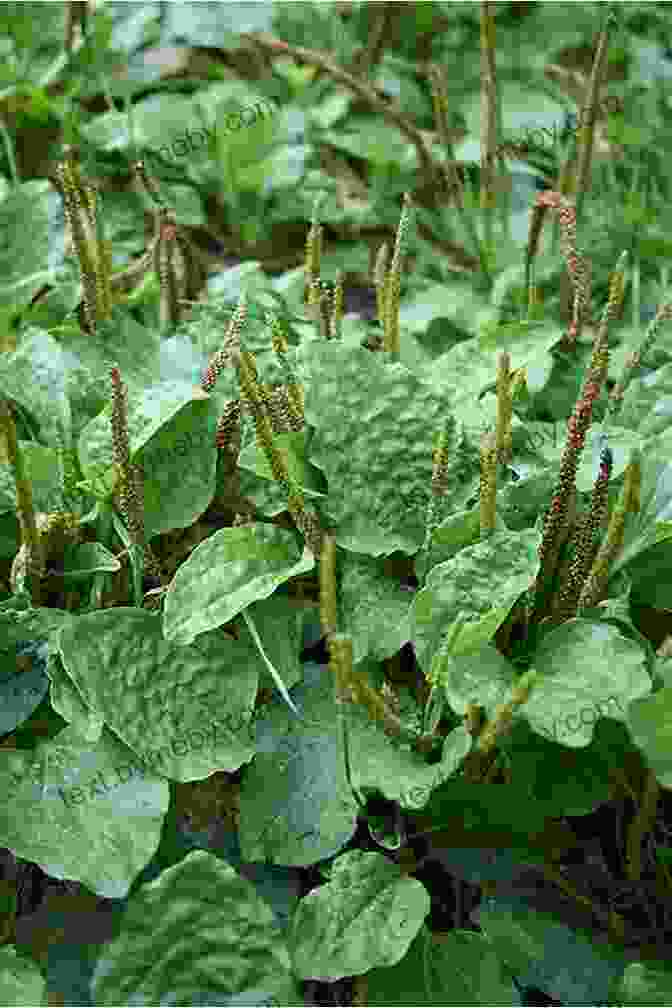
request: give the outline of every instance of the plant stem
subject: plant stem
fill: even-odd
[[[30,592],[34,605],[39,606],[41,602],[41,580],[44,575],[45,565],[43,546],[34,508],[31,483],[26,473],[23,456],[17,437],[15,423],[8,402],[0,398],[0,430],[5,436],[9,461],[16,485],[17,509],[21,532],[21,545],[25,548],[27,555],[27,573]]]

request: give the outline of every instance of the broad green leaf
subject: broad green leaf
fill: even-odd
[[[69,367],[68,355],[54,338],[43,330],[32,328],[28,332],[15,352],[4,356],[1,383],[2,395],[14,399],[28,410],[38,422],[45,440],[52,440],[64,431],[68,436],[71,429],[71,407],[66,391],[67,374]]]
[[[114,363],[119,367],[123,383],[128,389],[129,409],[134,409],[136,397],[155,382],[160,359],[160,338],[158,332],[137,322],[127,310],[118,305],[113,308],[111,318],[97,326],[95,334],[83,332],[75,322],[64,326],[64,336],[69,354],[68,361],[72,371],[77,371],[71,377],[68,389],[70,398],[80,399],[85,395],[84,403],[100,401],[99,409],[108,402],[111,394],[110,365]]]
[[[274,434],[273,440],[287,467],[289,474],[310,499],[326,496],[318,488],[321,483],[321,474],[306,460],[306,433],[302,431]],[[239,467],[246,469],[267,480],[275,480],[266,454],[257,443],[256,438],[241,450],[238,460]]]
[[[81,135],[95,151],[108,153],[122,151],[130,144],[130,137],[128,119],[125,112],[119,111],[110,111],[91,118],[89,122],[83,124],[81,128]],[[139,126],[140,116],[138,116],[138,125],[134,122],[136,142],[140,141],[139,146],[142,146],[148,141]],[[138,102],[134,109],[139,109],[142,103]]]
[[[53,634],[57,633],[61,627],[76,618],[72,613],[55,608],[34,608],[28,603],[13,596],[7,601],[0,604],[0,638],[3,648],[28,640],[40,640],[49,638]]]
[[[92,574],[104,572],[109,573],[114,573],[121,570],[121,565],[114,554],[99,542],[94,542],[65,547],[63,568],[66,580],[71,581],[82,581],[88,579]]]
[[[430,360],[416,373],[442,395],[449,393],[452,413],[457,416],[469,434],[473,436],[473,428],[477,427],[480,434],[483,430],[482,422],[490,422],[478,398],[483,389],[496,380],[496,355],[492,352],[486,352],[481,349],[478,336],[474,335],[454,345],[439,357]],[[462,312],[462,305],[466,304],[468,332],[477,332],[491,320],[495,309],[486,306],[476,315],[469,313],[469,301],[462,301],[463,290],[459,287],[452,301],[456,311]],[[419,303],[417,311],[421,314],[422,308]],[[401,321],[403,308],[399,310]],[[471,417],[478,418],[477,424]],[[453,289],[446,288],[451,294]]]
[[[245,861],[269,861],[275,864],[306,866],[334,855],[352,836],[356,828],[358,808],[346,780],[342,743],[340,739],[332,673],[327,665],[308,667],[311,674],[292,692],[303,717],[297,720],[282,701],[266,705],[255,721],[257,754],[247,769],[241,783],[239,836],[242,855]]]
[[[169,381],[153,385],[129,398],[127,413],[131,461],[143,466],[144,518],[146,538],[172,529],[188,527],[208,507],[215,489],[216,459],[215,433],[217,420],[217,404],[199,388],[185,382]],[[83,474],[88,479],[103,479],[111,490],[115,482],[110,404],[86,426],[79,440],[79,453]]]
[[[568,928],[555,914],[535,911],[521,898],[508,896],[487,898],[480,908],[479,921],[483,934],[488,938],[499,957],[523,985],[537,987],[562,1004],[591,1004],[608,1003],[607,994],[612,980],[622,972],[626,960],[617,945],[596,942],[588,930]]]
[[[294,576],[314,569],[315,559],[307,547],[301,550],[293,533],[269,524],[257,523],[253,525],[221,529],[199,545],[179,568],[166,594],[163,619],[164,633],[167,639],[187,644],[193,641],[198,635],[223,625],[252,603],[270,596],[278,586]]]
[[[163,818],[169,807],[169,786],[141,766],[136,756],[112,733],[105,730],[96,744],[85,741],[71,725],[50,741],[38,743],[34,750],[0,751],[0,788],[4,800],[0,823],[0,843],[24,859],[36,862],[53,878],[78,880],[103,897],[118,898],[126,896],[135,877],[152,856],[159,844]]]
[[[5,944],[0,950],[0,1002],[8,1008],[21,1008],[26,1005],[45,1005],[49,1003],[47,999],[46,982],[37,963],[17,950],[16,946],[12,944]]]
[[[220,177],[223,198],[230,200],[232,192],[250,191],[262,195],[274,162],[273,151],[277,144],[276,137],[280,135],[278,116],[268,102],[247,103],[242,106],[234,99],[226,99],[217,107],[215,125],[217,161],[217,173]]]
[[[292,688],[302,677],[301,664],[297,656],[301,653],[302,628],[305,610],[297,608],[287,596],[274,592],[270,597],[256,601],[246,608],[252,618],[266,654],[274,666],[281,674],[285,687]],[[246,644],[253,653],[257,649],[247,625],[244,621],[238,621],[236,628],[239,642]],[[260,672],[259,689],[270,688],[276,685],[265,664]]]
[[[172,94],[153,94],[138,101],[133,107],[133,119],[134,139],[139,149],[147,149],[150,172],[152,168],[152,158],[163,155],[162,147],[169,145],[174,138],[183,137],[187,129],[195,124],[195,103],[190,97]],[[126,150],[130,142],[127,116],[121,112],[108,112],[94,118],[82,127],[82,134],[87,141],[106,152]]]
[[[200,399],[196,385],[192,390],[194,398],[170,420],[166,421],[139,451],[136,460],[143,470],[143,513],[146,538],[177,528],[189,528],[207,508],[214,495],[216,483],[217,453],[215,438],[218,411],[214,400]]]
[[[324,131],[323,140],[339,149],[347,152],[357,158],[365,159],[374,166],[384,166],[397,165],[414,170],[417,164],[417,154],[414,147],[396,128],[381,120],[377,121],[370,118],[354,117],[348,122],[348,131],[341,129],[334,130],[328,129]]]
[[[622,975],[614,984],[610,992],[611,1002],[631,1006],[666,1006],[672,1001],[672,969],[668,963],[662,960],[658,962],[652,961],[638,961],[628,963]]]
[[[618,416],[619,423],[637,431],[642,437],[647,438],[667,433],[672,425],[672,363],[665,363],[652,372],[633,378],[626,388]],[[662,331],[656,341],[656,349],[660,350],[659,344],[669,352],[669,325],[663,324]]]
[[[626,722],[632,738],[645,757],[663,787],[672,787],[672,686],[665,687],[648,696],[637,699],[628,707]]]
[[[501,83],[502,132],[508,138],[512,138],[532,128],[538,129],[545,128],[551,129],[560,121],[564,111],[563,105],[547,93],[541,93],[535,88],[518,80],[506,80]],[[481,133],[481,113],[480,94],[474,93],[464,102],[462,109],[470,136],[479,137]],[[461,155],[457,147],[455,156],[459,158]]]
[[[648,564],[656,561],[655,545],[668,539],[666,525],[672,518],[672,466],[669,462],[670,435],[660,438],[650,439],[643,447],[640,458],[641,473],[640,494],[640,510],[635,514],[627,517],[622,547],[610,568],[611,577],[624,568],[635,581],[639,572],[644,573]]]
[[[273,4],[266,1],[252,4],[245,2],[231,2],[224,5],[200,5],[193,8],[177,9],[168,9],[165,30],[167,39],[178,39],[191,45],[224,49],[240,49],[240,32],[258,32],[271,31],[274,11]]]
[[[424,924],[404,958],[393,966],[386,968],[375,968],[367,972],[367,1004],[373,1006],[460,1006],[520,1005],[521,1001],[509,972],[499,958],[492,944],[484,935],[458,929],[442,934],[430,932]]]
[[[539,514],[543,512],[552,498],[557,482],[557,475],[547,467],[541,468],[540,462],[536,460],[519,464],[516,457],[515,471],[519,478],[498,490],[497,501],[497,512],[502,518],[507,528],[517,531],[534,525]]]
[[[529,587],[538,567],[538,549],[541,536],[536,530],[524,530],[520,532],[496,532],[474,545],[466,547],[450,559],[433,567],[427,576],[425,586],[414,598],[412,621],[412,640],[418,662],[426,671],[432,666],[432,676],[443,677],[441,646],[448,638],[452,628],[461,623],[459,630],[449,649],[450,655],[466,655],[478,652],[490,639],[505,619],[518,597]]]
[[[464,757],[471,748],[472,740],[464,725],[458,725],[444,740],[440,762],[428,765],[426,759],[414,751],[408,741],[402,742],[385,734],[382,725],[371,720],[368,712],[358,705],[347,703],[344,708],[347,719],[348,747],[353,787],[361,794],[380,793],[390,801],[397,802],[407,809],[422,809],[427,803],[433,790],[455,773]]]
[[[434,788],[429,800],[413,819],[420,833],[429,828],[428,841],[437,840],[433,847],[434,855],[440,860],[442,846],[500,847],[522,849],[525,858],[537,852],[541,846],[539,834],[544,830],[548,811],[547,804],[537,799],[531,790],[528,781],[514,779],[505,785],[485,783],[470,784],[461,777],[450,777]]]
[[[321,101],[308,109],[308,114],[311,120],[323,129],[326,129],[334,125],[338,120],[343,119],[346,115],[353,99],[349,94],[339,93],[327,96]]]
[[[644,605],[661,610],[672,609],[672,579],[671,575],[672,549],[672,542],[666,538],[635,556],[627,566],[627,576],[631,581],[631,600],[638,605]],[[657,532],[661,531],[658,525]]]
[[[449,285],[437,284],[422,291],[414,297],[404,299],[399,311],[399,325],[412,334],[424,332],[430,323],[438,318],[448,318],[467,335],[476,336],[479,332],[480,327],[493,322],[498,316],[498,312],[490,307],[484,297],[467,284],[452,281]],[[483,358],[485,358],[482,348],[478,347]]]
[[[367,556],[345,552],[339,565],[340,589],[339,603],[342,616],[342,631],[353,638],[353,663],[357,664],[363,658],[383,659],[395,655],[410,638],[410,612],[411,600],[396,579],[386,575],[380,563]]]
[[[19,444],[22,454],[26,474],[31,484],[35,511],[47,513],[62,508],[62,498],[58,455],[55,450],[33,441],[20,440]],[[12,468],[9,463],[0,463],[0,509],[5,510],[16,511],[16,485]]]
[[[379,853],[354,850],[339,856],[331,867],[331,881],[314,889],[300,901],[293,919],[290,942],[294,972],[303,979],[312,978],[330,981],[345,976],[359,975],[375,967],[392,966],[403,958],[430,910],[430,897],[420,880],[403,875],[401,868]]]
[[[36,654],[34,649],[12,647],[0,650],[0,734],[7,735],[19,725],[26,721],[41,702],[49,690],[49,681],[46,670],[49,647],[47,643],[43,641]],[[26,668],[19,667],[19,657],[27,652],[29,661]]]
[[[56,635],[46,670],[50,680],[49,701],[54,710],[80,734],[88,742],[95,743],[100,739],[105,723],[103,716],[89,705],[75,683],[70,677],[60,657],[58,650],[58,635]]]
[[[258,475],[241,465],[235,474],[235,481],[239,481],[236,488],[244,499],[250,500],[258,513],[266,518],[273,518],[287,510],[287,495],[280,483]],[[312,491],[305,488],[308,499],[312,496]],[[231,484],[235,486],[234,479]]]
[[[430,538],[429,549],[422,552],[416,562],[415,570],[418,578],[424,580],[428,571],[438,564],[449,560],[467,546],[472,546],[480,540],[480,508],[476,507],[468,510],[460,511],[450,515],[434,528]],[[498,531],[506,531],[507,527],[497,512],[496,519],[496,527]]]
[[[511,731],[502,741],[512,773],[521,784],[529,788],[529,792],[535,801],[546,806],[547,814],[551,817],[588,815],[610,798],[610,769],[617,760],[618,749],[612,733],[602,731],[603,721],[595,731],[596,736],[591,745],[580,749],[570,748],[542,737],[534,732],[522,717],[515,718]],[[622,726],[614,725],[625,735]]]
[[[292,977],[289,952],[270,908],[258,895],[253,884],[239,874],[229,863],[204,850],[191,851],[181,862],[164,870],[155,880],[142,886],[130,899],[116,937],[102,948],[91,982],[92,997],[96,1005],[236,1004],[253,1006],[298,1003],[299,993]]]
[[[13,311],[24,310],[41,286],[52,279],[54,265],[50,260],[50,206],[59,200],[47,179],[32,179],[14,188],[4,187],[0,195],[0,308],[9,308]]]
[[[625,723],[629,702],[650,694],[651,682],[647,669],[647,656],[640,644],[624,636],[612,625],[581,619],[571,619],[549,631],[542,639],[535,654],[535,668],[538,675],[527,702],[521,709],[534,731],[565,746],[576,748],[588,745],[592,739],[594,722],[602,715]]]
[[[324,471],[328,484],[328,497],[323,506],[336,528],[337,544],[352,551],[377,556],[399,550],[416,554],[424,540],[425,518],[429,499],[435,434],[449,421],[449,452],[457,443],[457,432],[445,394],[417,378],[401,364],[392,364],[363,348],[349,348],[337,342],[325,343],[312,342],[303,347],[301,362],[310,375],[305,392],[305,417],[315,431],[309,447],[309,460]],[[460,484],[460,472],[455,469],[453,482]]]
[[[105,718],[105,722],[155,772],[180,781],[201,779],[218,770],[235,770],[252,757],[254,750],[248,735],[259,675],[259,656],[237,641],[221,634],[211,634],[188,647],[166,641],[161,631],[161,615],[127,606],[84,614],[60,633],[59,644],[61,660],[88,707]]]
[[[621,477],[630,460],[633,448],[640,446],[643,441],[638,434],[625,428],[609,425],[593,424],[589,429],[586,435],[585,445],[577,471],[576,484],[578,492],[591,493],[599,471],[601,451],[607,443],[612,454],[613,463],[610,475],[612,484]]]
[[[488,717],[492,716],[499,705],[508,701],[517,677],[514,667],[492,644],[486,643],[475,654],[448,656],[444,659],[443,671],[441,680],[446,697],[453,711],[460,716],[465,716],[469,704],[476,704],[483,707]]]

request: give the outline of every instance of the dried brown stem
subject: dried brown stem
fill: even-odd
[[[374,85],[359,79],[331,61],[324,53],[299,46],[293,46],[267,33],[242,33],[241,37],[246,38],[276,53],[319,67],[340,83],[352,91],[386,119],[392,122],[416,148],[425,185],[430,186],[436,182],[437,173],[448,186],[449,182],[442,166],[433,161],[431,152],[422,134],[412,122],[405,117],[398,103],[388,98]]]

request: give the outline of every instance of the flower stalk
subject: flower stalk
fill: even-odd
[[[544,521],[544,529],[539,552],[540,558],[540,569],[534,584],[535,601],[532,622],[537,622],[539,614],[546,604],[548,592],[556,573],[559,551],[563,541],[569,534],[568,522],[570,499],[574,502],[576,493],[576,473],[581,453],[584,447],[586,434],[592,420],[593,407],[600,395],[608,370],[608,325],[616,315],[622,290],[620,275],[624,271],[627,253],[623,252],[619,258],[610,289],[608,301],[595,337],[591,362],[580,398],[567,424],[567,438],[561,459],[559,483]]]
[[[339,272],[332,292],[331,307],[331,313],[329,321],[329,330],[331,339],[341,339],[341,324],[343,316],[344,306],[344,289],[342,272]]]
[[[430,63],[427,67],[427,75],[431,89],[434,120],[446,157],[446,173],[445,182],[450,183],[446,187],[446,195],[454,195],[455,202],[459,211],[464,211],[464,195],[462,183],[455,165],[455,158],[448,122],[448,96],[445,78],[445,69],[442,65]]]
[[[465,779],[471,783],[480,782],[486,777],[490,769],[495,748],[500,738],[510,730],[516,709],[527,702],[532,688],[537,677],[537,671],[530,669],[520,677],[513,689],[509,700],[497,708],[493,716],[482,729],[471,752],[466,756],[463,765]]]
[[[104,237],[104,226],[102,217],[98,212],[98,195],[93,185],[82,178],[76,147],[68,146],[64,152],[64,159],[56,168],[56,178],[63,200],[65,216],[79,263],[83,294],[81,320],[84,330],[94,334],[98,323],[110,318],[112,302],[111,283],[111,249]]]
[[[546,191],[538,195],[531,215],[526,256],[526,272],[525,281],[528,294],[528,304],[532,307],[530,291],[532,279],[532,262],[537,253],[539,240],[546,211],[552,209],[557,212],[559,218],[561,250],[566,262],[567,270],[574,293],[572,321],[564,340],[565,346],[569,348],[575,346],[580,334],[583,323],[589,321],[591,296],[589,263],[576,251],[576,206],[559,191]]]
[[[427,552],[430,544],[432,532],[436,525],[436,517],[440,498],[447,492],[448,474],[448,454],[451,426],[447,419],[440,433],[438,443],[433,455],[433,465],[431,481],[431,495],[428,504],[425,525],[426,529],[423,551]]]
[[[211,392],[220,376],[226,368],[232,365],[233,361],[232,357],[233,351],[240,348],[240,336],[248,317],[247,295],[243,292],[240,297],[236,308],[230,321],[222,348],[214,354],[200,382],[202,390],[207,393]]]
[[[406,250],[412,207],[410,193],[405,193],[391,264],[385,280],[384,295],[384,326],[383,349],[390,352],[397,357],[399,353],[399,306],[402,264],[402,258]]]
[[[603,597],[606,590],[612,563],[622,548],[626,518],[629,513],[636,514],[640,508],[641,465],[636,453],[626,468],[624,485],[620,500],[611,517],[605,539],[596,556],[579,598],[578,609],[587,609],[596,606]]]
[[[117,492],[119,497],[120,509],[127,525],[131,544],[141,547],[149,573],[160,577],[160,566],[149,545],[145,544],[144,513],[143,473],[140,465],[131,463],[130,444],[127,416],[127,401],[126,390],[121,380],[120,372],[118,366],[113,366],[111,370],[112,392],[112,412],[111,421],[114,465],[117,473]]]
[[[87,0],[66,0],[65,7],[64,40],[64,48],[66,53],[71,54],[75,43],[78,28],[82,36],[86,33],[87,24],[89,12]]]
[[[485,211],[484,222],[486,226],[485,243],[489,250],[493,236],[489,233],[493,216],[489,213],[496,206],[496,173],[497,125],[497,86],[495,57],[496,35],[493,4],[487,0],[481,0],[480,7],[481,94],[481,133],[480,204],[481,210]]]
[[[320,280],[321,272],[321,262],[323,239],[323,228],[319,221],[319,211],[325,195],[320,193],[315,199],[310,226],[306,241],[305,265],[304,300],[309,305],[313,303],[313,285]]]
[[[316,557],[320,555],[323,533],[317,515],[307,510],[303,493],[289,473],[283,457],[274,442],[268,393],[259,383],[253,354],[236,348],[232,353],[233,362],[237,368],[241,392],[241,397],[252,412],[259,446],[264,452],[274,477],[281,485],[287,496],[287,507],[297,527],[303,534],[307,544]]]
[[[384,329],[386,314],[386,303],[385,299],[386,289],[386,280],[388,267],[389,253],[389,248],[386,241],[379,248],[376,258],[373,277],[376,293],[378,317],[381,325]]]
[[[613,457],[610,448],[606,447],[602,450],[599,472],[593,487],[590,510],[577,519],[575,530],[571,545],[573,556],[565,577],[561,577],[562,586],[559,592],[554,614],[554,621],[559,623],[574,617],[577,612],[579,599],[597,548],[596,539],[605,516],[608,500],[609,481],[613,465]]]
[[[511,458],[512,444],[511,422],[512,418],[512,399],[511,388],[513,376],[510,369],[511,360],[508,351],[503,351],[498,355],[497,366],[497,382],[496,386],[497,398],[496,443],[498,461],[502,463],[509,462]]]
[[[31,482],[26,472],[23,456],[17,436],[15,423],[7,400],[0,398],[0,430],[4,435],[7,447],[8,459],[16,485],[17,511],[21,533],[21,547],[26,555],[26,571],[29,589],[34,605],[39,606],[41,602],[41,581],[45,572],[45,559],[33,501]]]
[[[620,378],[611,392],[608,405],[609,414],[613,418],[619,414],[625,391],[655,340],[663,322],[672,320],[672,303],[666,303],[659,306],[655,317],[649,325],[644,339],[636,351],[628,355]]]
[[[267,311],[266,321],[271,330],[272,345],[279,362],[285,373],[287,381],[284,387],[288,417],[288,425],[291,430],[301,431],[305,425],[303,387],[286,357],[289,345],[285,326],[277,315]]]
[[[488,432],[481,438],[480,457],[481,468],[480,479],[480,532],[482,538],[494,532],[496,525],[497,460],[497,441],[495,432]]]
[[[159,303],[159,320],[161,327],[174,327],[181,321],[185,304],[197,297],[205,283],[205,272],[187,237],[177,225],[174,211],[163,206],[158,212],[158,235],[153,248],[154,267],[159,283],[160,290]]]
[[[576,198],[577,212],[580,213],[583,200],[590,187],[590,179],[591,165],[594,149],[596,110],[601,102],[599,96],[607,65],[610,20],[608,12],[602,32],[599,36],[590,78],[581,112],[578,145],[578,164],[576,184]]]

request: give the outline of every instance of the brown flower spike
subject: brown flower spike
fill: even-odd
[[[118,477],[118,489],[121,512],[127,524],[132,543],[144,547],[146,565],[150,573],[160,576],[160,567],[149,546],[145,545],[143,506],[143,476],[141,468],[136,464],[131,464],[127,414],[126,391],[121,379],[119,368],[114,365],[111,369],[112,391],[112,415],[111,419],[114,462]]]
[[[615,274],[610,285],[609,299],[595,337],[591,362],[580,398],[567,424],[567,438],[560,465],[559,484],[545,518],[542,542],[539,549],[540,569],[534,584],[535,604],[533,622],[538,621],[538,616],[546,601],[545,595],[555,575],[562,538],[567,532],[569,505],[576,492],[575,482],[579,458],[584,447],[586,434],[592,420],[593,406],[599,396],[608,371],[608,343],[607,332],[609,323],[618,310],[619,299],[622,295],[622,286],[618,275],[624,272],[627,253],[622,253],[617,264]]]

